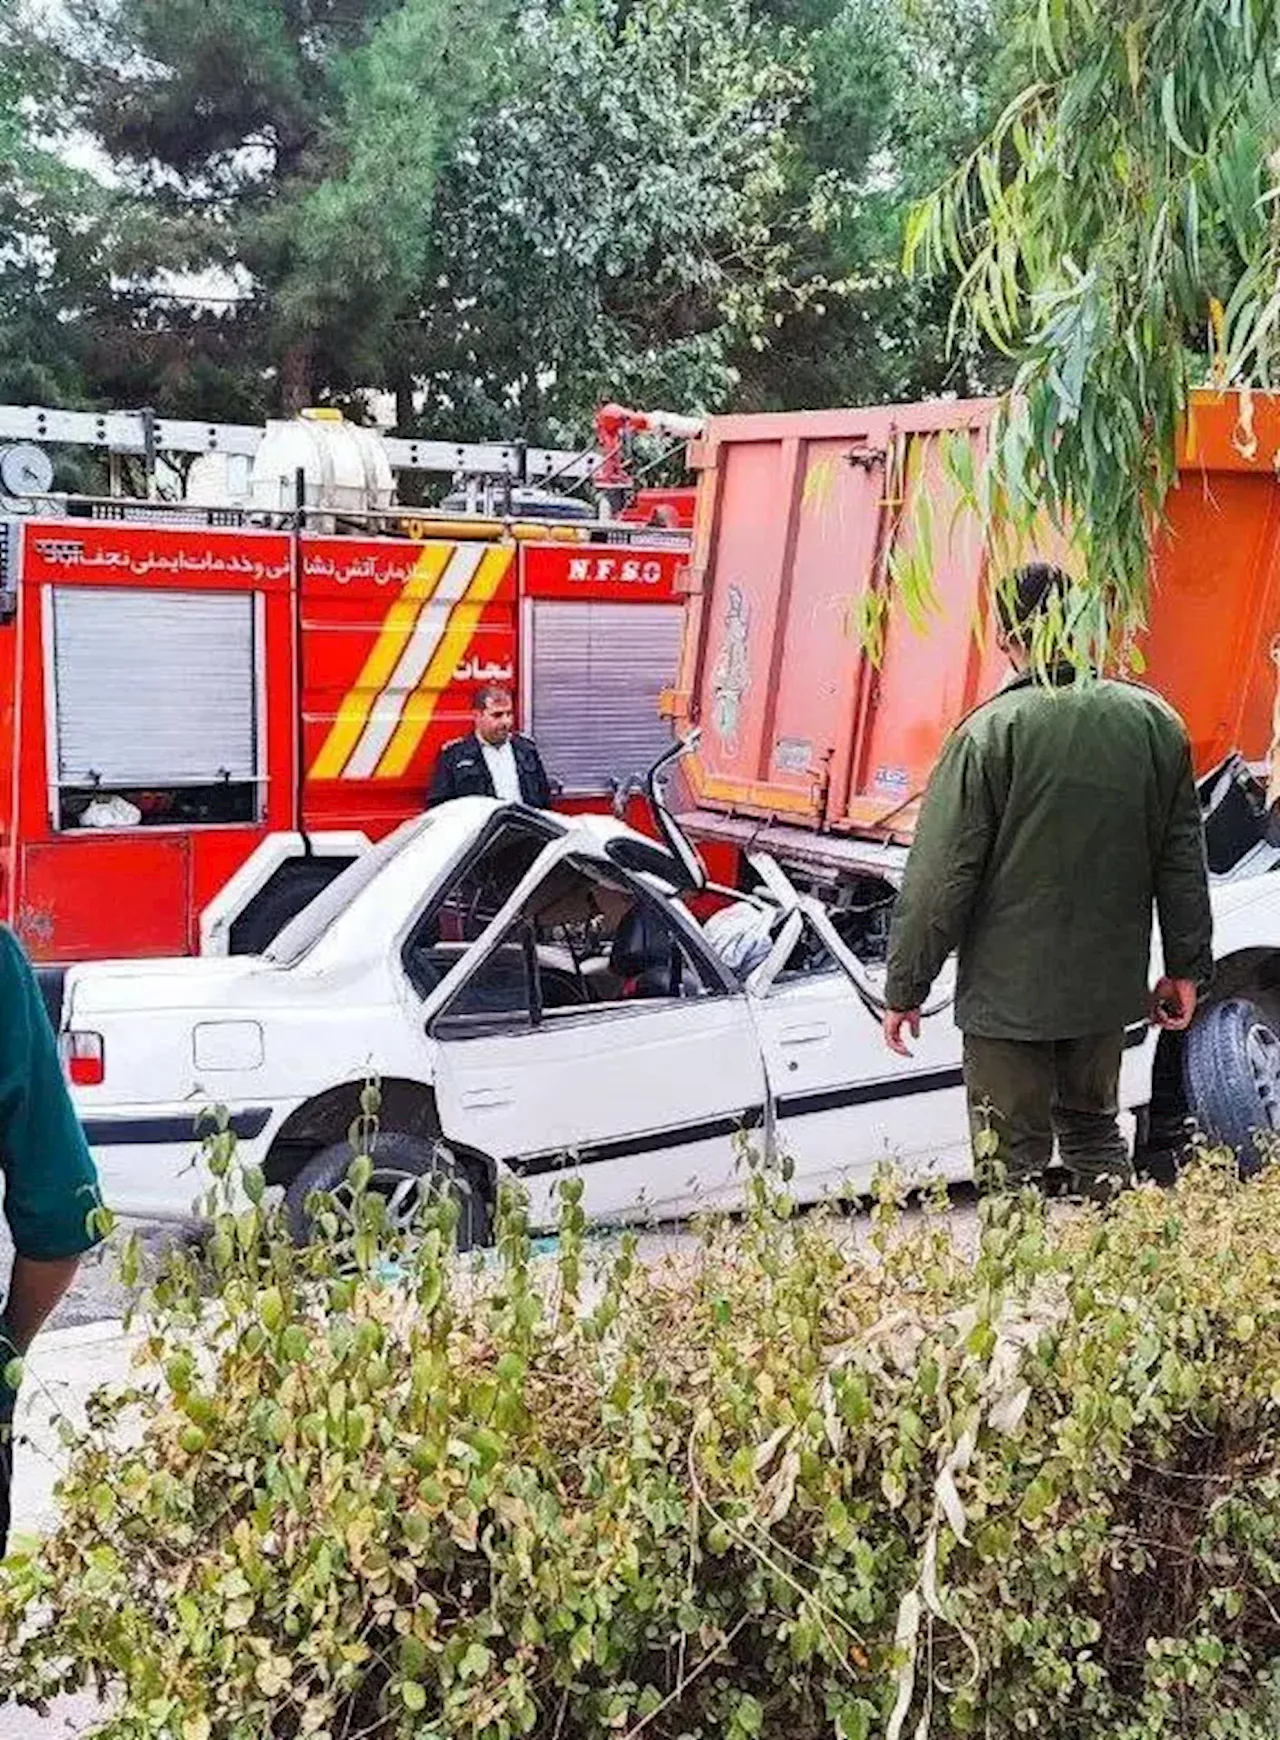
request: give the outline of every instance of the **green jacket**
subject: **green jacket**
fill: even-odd
[[[1050,685],[1022,676],[969,716],[949,739],[924,799],[892,927],[886,998],[896,1011],[921,1007],[947,956],[958,951],[957,1020],[962,1031],[985,1037],[1039,1041],[1113,1032],[1143,1018],[1147,1009],[1153,904],[1159,917],[1167,973],[1206,986],[1212,974],[1212,928],[1202,826],[1186,733],[1177,714],[1150,690],[1110,679],[1077,684],[1068,671]]]
[[[37,983],[19,942],[8,928],[0,925],[0,1170],[4,1178],[4,1212],[17,1254],[37,1260],[57,1260],[85,1253],[102,1239],[98,1218],[102,1205],[95,1168],[63,1076],[55,1039]]]
[[[95,1169],[62,1072],[56,1042],[35,976],[17,939],[8,928],[0,925],[0,1171],[4,1179],[4,1212],[17,1254],[36,1260],[56,1260],[80,1255],[102,1240],[101,1201]],[[7,1476],[4,1471],[16,1396],[5,1375],[14,1351],[0,1318],[0,1553],[7,1528]]]

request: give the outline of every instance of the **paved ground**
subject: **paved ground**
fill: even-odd
[[[182,1229],[167,1223],[132,1221],[123,1223],[114,1239],[85,1258],[73,1286],[50,1322],[49,1329],[66,1329],[124,1316],[129,1298],[117,1275],[120,1244],[125,1237],[135,1233],[141,1240],[145,1258],[157,1260],[174,1241],[194,1235],[194,1228]],[[952,1191],[952,1219],[958,1236],[966,1239],[976,1224],[972,1193],[962,1188]],[[649,1259],[689,1242],[689,1235],[677,1229],[660,1229],[644,1235],[641,1246]],[[6,1229],[0,1220],[0,1287],[4,1284],[12,1259],[12,1248]],[[852,1230],[866,1222],[854,1223]]]
[[[89,1735],[96,1720],[102,1720],[103,1712],[94,1698],[77,1696],[59,1699],[45,1719],[31,1712],[0,1705],[0,1740],[68,1740],[71,1736]]]
[[[110,1243],[90,1253],[83,1261],[72,1286],[48,1325],[48,1330],[73,1328],[106,1320],[119,1320],[125,1313],[129,1297],[118,1276],[118,1265],[121,1243],[125,1237],[136,1233],[141,1239],[146,1257],[157,1258],[174,1240],[183,1237],[183,1230],[172,1225],[141,1221],[124,1222]],[[13,1249],[6,1225],[0,1219],[0,1298],[6,1285],[13,1257]]]
[[[83,1262],[71,1289],[59,1307],[48,1327],[62,1329],[122,1317],[126,1308],[127,1296],[117,1274],[119,1250],[122,1238],[135,1232],[141,1239],[146,1253],[155,1257],[181,1234],[181,1229],[150,1222],[135,1221],[124,1224],[108,1244],[89,1254]],[[0,1285],[7,1278],[12,1258],[12,1247],[7,1230],[0,1221]]]

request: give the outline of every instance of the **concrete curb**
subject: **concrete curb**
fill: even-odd
[[[127,1331],[121,1319],[100,1319],[88,1323],[43,1331],[38,1335],[27,1357],[36,1357],[45,1352],[55,1352],[80,1346],[93,1346],[120,1339],[136,1331]]]

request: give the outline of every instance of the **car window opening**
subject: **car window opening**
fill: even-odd
[[[844,878],[837,884],[807,879],[794,868],[788,872],[799,893],[818,898],[839,938],[865,968],[883,967],[887,961],[890,924],[897,890],[887,878],[869,873]],[[806,924],[793,954],[780,974],[779,981],[840,970],[821,938]],[[747,892],[760,892],[764,887],[748,866],[744,881]]]
[[[581,1018],[654,1002],[671,1003],[723,994],[725,987],[713,964],[656,895],[612,875],[605,866],[568,859],[553,867],[484,961],[459,988],[442,1013],[437,1027],[442,1037],[461,1037],[482,1032],[523,1031],[567,1017]],[[439,940],[427,946],[416,962],[416,981],[424,994],[442,982],[466,946]]]
[[[429,813],[407,822],[363,853],[312,900],[277,936],[265,951],[265,958],[277,966],[293,966],[310,951],[336,920],[391,862],[435,823],[434,813]]]

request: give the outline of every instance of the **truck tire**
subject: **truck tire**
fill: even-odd
[[[390,1130],[377,1130],[367,1149],[374,1168],[369,1189],[379,1191],[391,1200],[393,1218],[399,1211],[407,1220],[421,1200],[421,1191],[412,1188],[418,1181],[452,1195],[460,1208],[455,1241],[460,1252],[488,1243],[490,1232],[489,1203],[477,1174],[439,1141]],[[355,1155],[349,1139],[318,1152],[299,1172],[285,1190],[285,1210],[291,1234],[299,1245],[310,1243],[314,1232],[307,1204],[314,1192],[340,1193]]]
[[[1239,997],[1208,1007],[1197,1017],[1186,1037],[1184,1049],[1184,1080],[1188,1104],[1198,1127],[1209,1140],[1231,1148],[1238,1157],[1241,1175],[1247,1178],[1258,1172],[1271,1155],[1270,1133],[1280,1131],[1280,1036],[1270,1018],[1253,1002]]]

